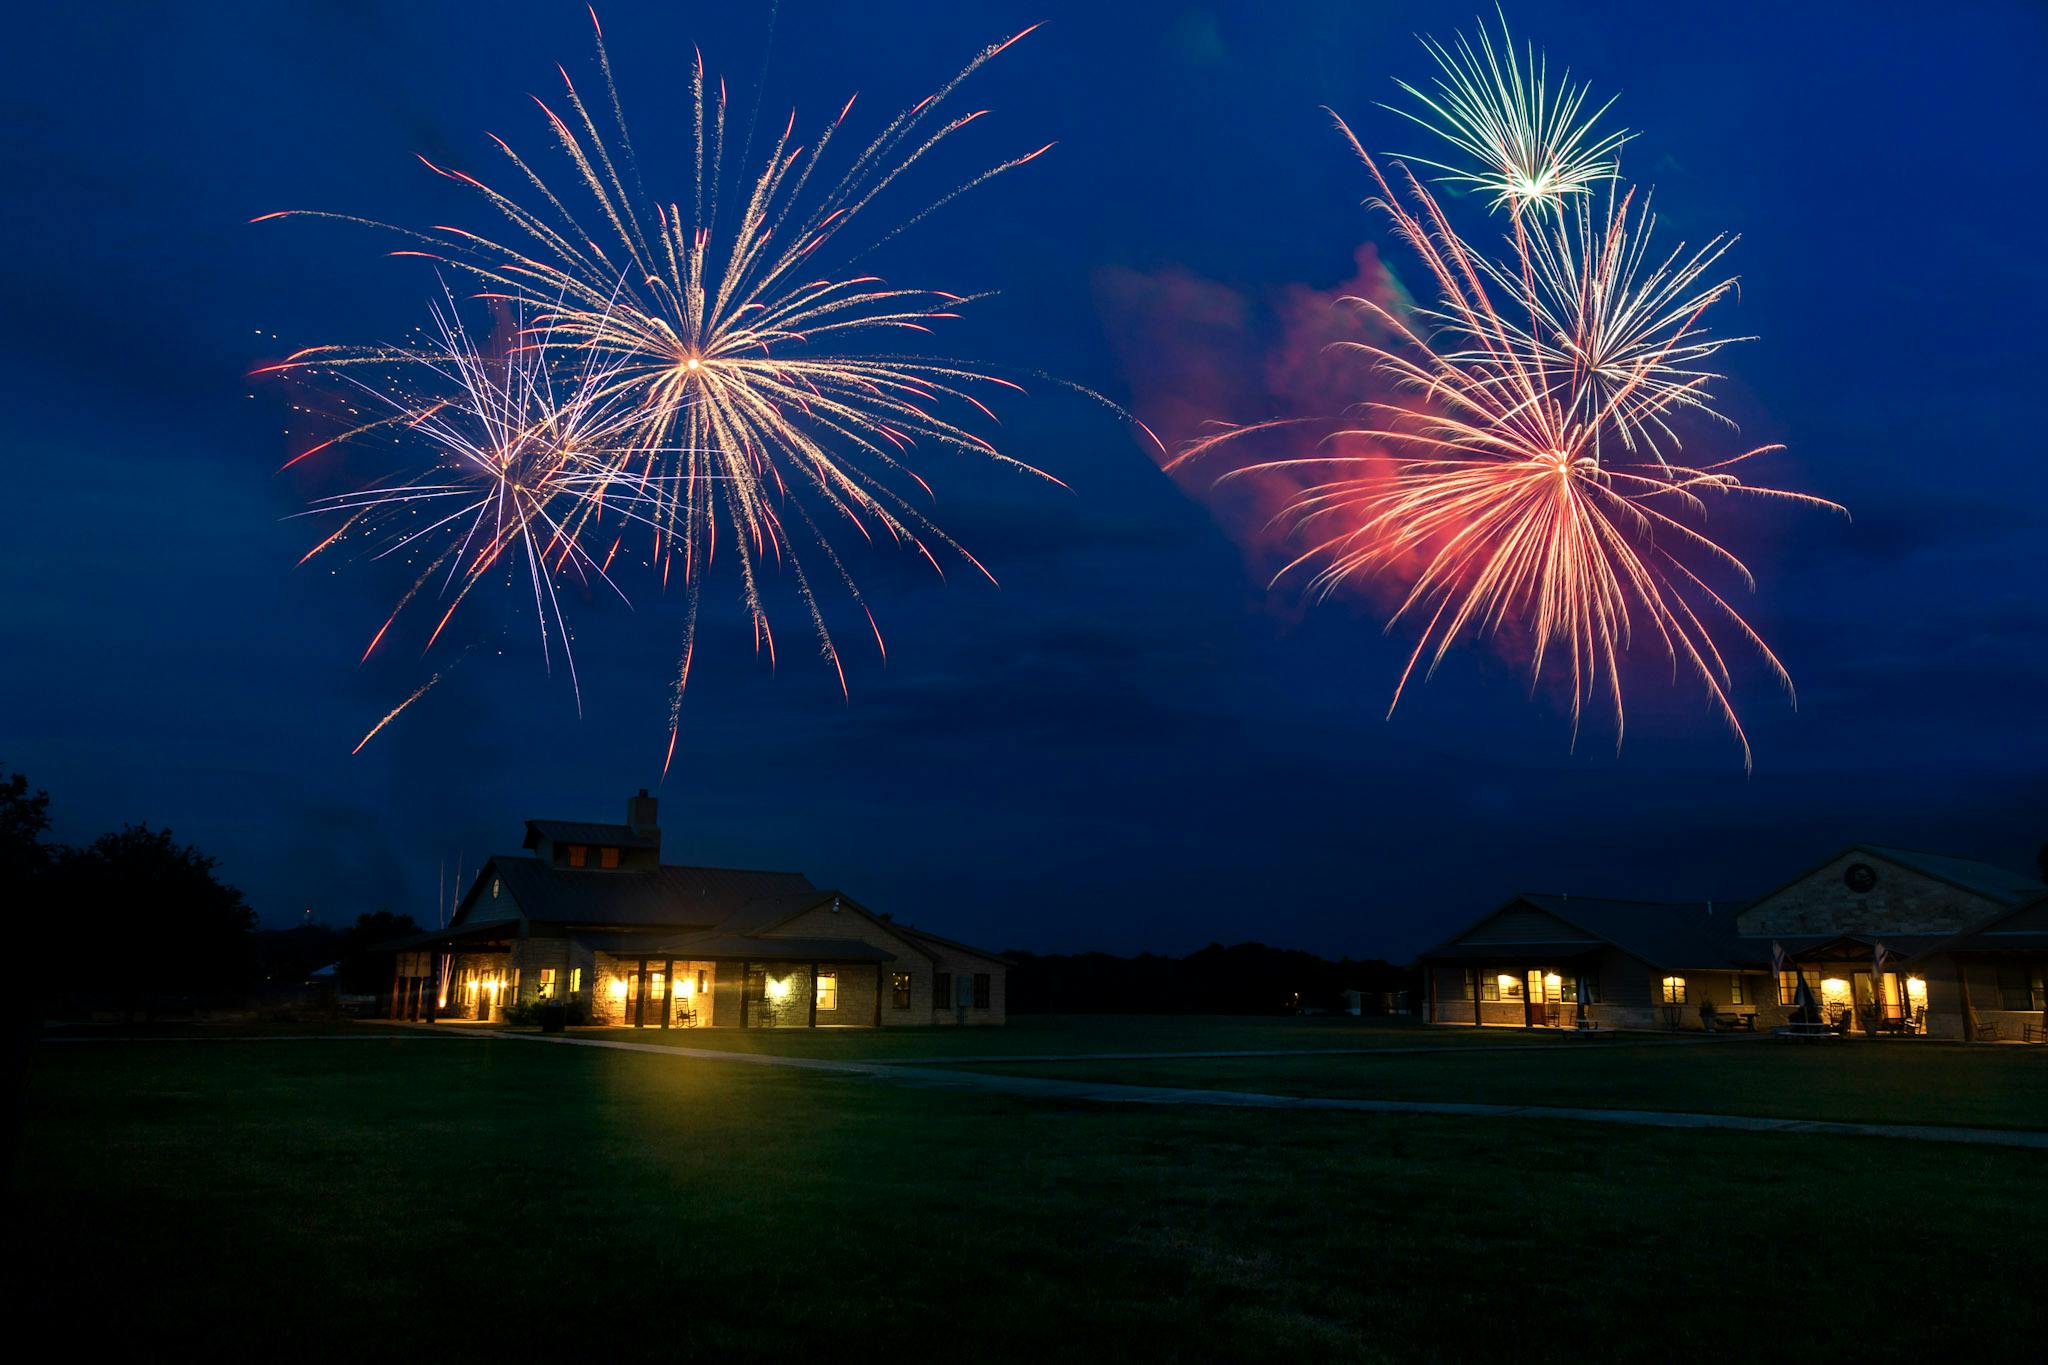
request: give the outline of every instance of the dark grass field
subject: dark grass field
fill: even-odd
[[[884,1029],[577,1029],[577,1036],[776,1055],[879,1061],[987,1056],[1045,1056],[1202,1051],[1509,1046],[1565,1046],[1554,1034],[1507,1030],[1433,1029],[1402,1019],[1362,1019],[1339,1016],[1306,1017],[1087,1015],[1057,1016],[1015,1016],[1003,1027]]]
[[[1278,1094],[1635,1109],[1908,1124],[2048,1129],[2048,1048],[1966,1046],[1922,1041],[1786,1043],[1765,1038],[1693,1043],[1572,1042],[1514,1052],[1444,1050],[1420,1055],[1131,1060],[974,1065],[1011,1073],[1160,1086],[1243,1090]]]
[[[184,1343],[231,1357],[691,1357],[796,1349],[833,1358],[1225,1360],[1682,1357],[1765,1350],[1776,1356],[2033,1358],[2048,1318],[2040,1288],[2048,1164],[2033,1153],[1871,1139],[1650,1131],[1574,1124],[1048,1104],[683,1058],[420,1035],[361,1043],[45,1046],[38,1050],[8,1219],[18,1248],[16,1338],[72,1340],[90,1323],[165,1356]]]

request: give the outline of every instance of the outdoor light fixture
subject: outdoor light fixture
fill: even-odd
[[[789,991],[788,978],[770,978],[766,981],[766,993],[770,998],[779,1000],[785,998]]]
[[[610,993],[615,999],[623,1000],[627,993],[627,981],[622,977],[612,977],[610,984]]]

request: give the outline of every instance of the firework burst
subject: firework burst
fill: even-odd
[[[1750,747],[1731,698],[1732,674],[1719,637],[1732,635],[1754,650],[1790,694],[1784,665],[1710,578],[1728,577],[1753,590],[1748,568],[1703,529],[1709,498],[1746,495],[1842,510],[1817,497],[1742,483],[1735,467],[1778,447],[1763,446],[1698,466],[1601,450],[1603,434],[1661,431],[1673,411],[1705,409],[1702,387],[1684,368],[1704,353],[1698,317],[1725,287],[1694,288],[1719,248],[1642,273],[1643,248],[1623,197],[1592,250],[1583,225],[1517,226],[1508,263],[1488,262],[1456,232],[1436,199],[1411,175],[1398,194],[1341,119],[1337,122],[1380,190],[1374,202],[1425,267],[1435,294],[1413,325],[1369,298],[1345,300],[1375,318],[1389,342],[1345,342],[1398,391],[1398,399],[1368,399],[1355,410],[1365,420],[1333,433],[1323,452],[1243,465],[1225,479],[1281,470],[1309,478],[1278,515],[1301,546],[1273,581],[1306,571],[1310,593],[1324,597],[1358,578],[1393,579],[1402,585],[1391,623],[1420,620],[1421,632],[1393,693],[1390,715],[1419,668],[1427,677],[1461,638],[1513,630],[1529,638],[1532,683],[1561,655],[1575,734],[1586,703],[1604,695],[1620,735],[1624,722],[1621,660],[1641,635],[1699,680],[1750,762]],[[1227,429],[1185,450],[1183,462],[1276,425]],[[1588,279],[1606,282],[1569,308],[1565,286]],[[1584,270],[1560,265],[1575,250]]]
[[[1556,207],[1617,176],[1619,150],[1632,136],[1627,132],[1597,133],[1594,126],[1613,101],[1589,108],[1590,83],[1573,86],[1568,70],[1553,89],[1549,82],[1547,62],[1530,44],[1520,58],[1501,15],[1501,46],[1497,52],[1483,26],[1475,44],[1460,33],[1450,46],[1426,37],[1421,42],[1439,69],[1432,93],[1400,80],[1395,83],[1421,104],[1423,112],[1382,105],[1436,134],[1471,159],[1464,167],[1415,156],[1408,159],[1444,173],[1443,181],[1490,196],[1491,208],[1508,207],[1517,217],[1530,205]]]
[[[364,417],[318,449],[384,438],[399,443],[414,470],[347,493],[316,499],[302,516],[340,520],[299,562],[362,545],[372,560],[401,556],[426,565],[370,640],[362,657],[375,651],[407,609],[423,596],[446,604],[423,649],[430,651],[469,594],[509,561],[524,564],[546,661],[559,649],[581,703],[571,642],[556,585],[565,576],[619,590],[607,572],[622,532],[615,532],[601,559],[591,543],[607,523],[651,522],[663,500],[634,447],[620,444],[639,421],[635,407],[612,392],[613,367],[591,355],[572,367],[557,359],[547,331],[529,328],[523,309],[511,307],[508,329],[514,340],[488,355],[461,324],[451,296],[432,309],[432,327],[423,344],[409,347],[316,348],[275,367],[308,382],[335,381]]]
[[[910,465],[920,448],[962,454],[1052,478],[1002,453],[972,427],[995,416],[982,397],[1020,386],[937,358],[856,350],[863,337],[927,335],[974,299],[938,289],[898,287],[856,269],[859,259],[962,194],[1044,153],[1043,146],[975,173],[908,216],[881,218],[877,202],[905,173],[987,112],[957,109],[956,91],[975,71],[1032,30],[987,47],[939,90],[893,118],[848,157],[838,153],[852,98],[807,142],[799,141],[794,111],[756,162],[753,120],[740,138],[723,82],[709,79],[700,53],[691,67],[691,180],[682,198],[659,199],[646,191],[600,27],[595,29],[604,125],[565,69],[560,102],[537,101],[568,171],[559,192],[531,161],[494,136],[522,188],[509,195],[460,170],[425,164],[475,192],[503,222],[495,235],[447,226],[409,232],[417,254],[470,274],[488,296],[526,309],[539,351],[578,355],[591,370],[577,397],[612,430],[602,474],[635,489],[632,507],[663,585],[679,575],[689,605],[670,715],[670,760],[693,655],[701,585],[721,548],[733,558],[758,647],[774,659],[775,643],[759,581],[765,563],[788,566],[821,650],[845,689],[845,669],[804,560],[816,553],[863,612],[878,649],[887,652],[875,618],[827,532],[834,525],[912,548],[941,572],[941,554],[989,572],[911,502],[932,490]],[[594,510],[563,528],[559,550],[600,515]]]

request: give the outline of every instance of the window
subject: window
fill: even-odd
[[[554,999],[557,981],[557,970],[553,968],[541,968],[538,972],[538,998],[542,1000],[549,1000]]]
[[[2026,1011],[2040,1008],[2043,995],[2041,980],[2025,965],[2008,966],[2000,965],[1996,971],[2002,1009],[2016,1011]]]
[[[491,894],[493,900],[499,899],[502,887],[501,879],[493,878]]]
[[[1686,979],[1681,976],[1667,976],[1661,979],[1661,999],[1664,1004],[1684,1004],[1686,1000]]]
[[[1473,974],[1461,971],[1459,974],[1461,998],[1467,1001],[1475,999],[1475,987]]]
[[[990,973],[976,973],[973,977],[973,1009],[986,1010],[991,1008],[992,990],[992,977]]]
[[[566,860],[569,867],[576,868],[584,868],[587,862],[588,849],[586,845],[574,844],[566,846]]]
[[[571,968],[569,991],[572,995],[580,994],[581,990],[582,968]]]
[[[944,1009],[954,1006],[952,977],[950,973],[939,972],[934,975],[933,1000],[935,1008]]]
[[[1731,974],[1731,983],[1729,1000],[1731,1004],[1740,1005],[1746,1004],[1746,990],[1744,977],[1740,974]]]
[[[1779,1001],[1781,1005],[1789,1006],[1797,1003],[1799,975],[1794,971],[1780,971],[1778,975]]]
[[[910,973],[894,973],[893,978],[893,1009],[909,1009],[911,1002],[912,978]]]
[[[1486,1001],[1498,1001],[1500,997],[1500,977],[1491,974],[1487,974],[1481,977],[1481,1000]]]
[[[819,972],[816,978],[815,991],[815,1006],[820,1011],[833,1011],[837,1009],[837,989],[838,985],[836,972]]]
[[[1522,978],[1516,974],[1503,972],[1482,977],[1482,983],[1485,1000],[1520,1002],[1525,999],[1525,988]]]
[[[600,849],[600,866],[605,869],[617,869],[620,862],[620,849],[614,846],[605,846]]]

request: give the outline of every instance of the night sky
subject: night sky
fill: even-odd
[[[1500,652],[1470,645],[1383,720],[1407,645],[1366,595],[1304,609],[1214,501],[1168,479],[1124,423],[1042,381],[1001,406],[1001,444],[1072,488],[932,456],[937,517],[1003,584],[878,550],[850,556],[890,640],[884,667],[845,599],[825,598],[849,657],[850,701],[810,648],[786,579],[770,591],[784,652],[776,670],[754,656],[729,572],[714,580],[676,763],[660,793],[669,860],[791,868],[942,932],[998,947],[1176,951],[1249,937],[1331,953],[1401,954],[1519,888],[1658,898],[1751,896],[1853,840],[1930,848],[2025,867],[2048,832],[2048,461],[2041,434],[2048,23],[2039,4],[1520,3],[1509,21],[1607,93],[1638,138],[1623,169],[1655,187],[1662,232],[1692,240],[1734,229],[1742,291],[1720,325],[1762,339],[1722,353],[1744,442],[1789,444],[1759,475],[1843,501],[1856,518],[1759,508],[1714,523],[1760,577],[1748,612],[1799,684],[1795,714],[1760,667],[1739,664],[1737,699],[1757,754],[1753,775],[1695,688],[1646,656],[1631,668],[1627,743],[1594,713],[1574,745],[1563,703]],[[306,442],[280,387],[244,375],[301,344],[393,340],[424,319],[435,276],[365,228],[247,219],[275,208],[339,208],[396,223],[486,225],[480,205],[420,166],[413,153],[505,180],[484,132],[544,151],[536,94],[592,67],[582,3],[335,3],[37,6],[16,15],[4,110],[5,528],[0,534],[0,762],[51,790],[61,839],[148,819],[213,852],[271,925],[393,907],[432,922],[440,880],[516,845],[526,816],[613,819],[660,771],[681,604],[642,586],[631,611],[594,595],[572,605],[584,706],[541,663],[531,610],[510,590],[464,608],[460,667],[353,759],[357,738],[434,670],[420,632],[356,665],[409,575],[393,564],[295,562],[317,537],[294,513],[329,484],[275,469]],[[935,344],[1003,374],[1042,370],[1093,387],[1171,428],[1215,328],[1160,315],[1180,298],[1233,301],[1249,323],[1205,363],[1259,355],[1261,319],[1349,279],[1372,242],[1398,276],[1411,265],[1361,205],[1367,185],[1318,106],[1345,113],[1371,148],[1418,150],[1423,138],[1374,105],[1428,70],[1413,36],[1471,25],[1474,3],[785,3],[770,44],[766,6],[612,3],[599,7],[645,168],[679,198],[692,43],[747,105],[767,50],[763,121],[822,122],[857,88],[859,131],[937,86],[985,42],[1048,23],[976,78],[967,100],[995,110],[899,202],[912,210],[973,168],[1057,139],[1053,153],[965,198],[880,253],[879,274],[964,291],[999,289]]]

